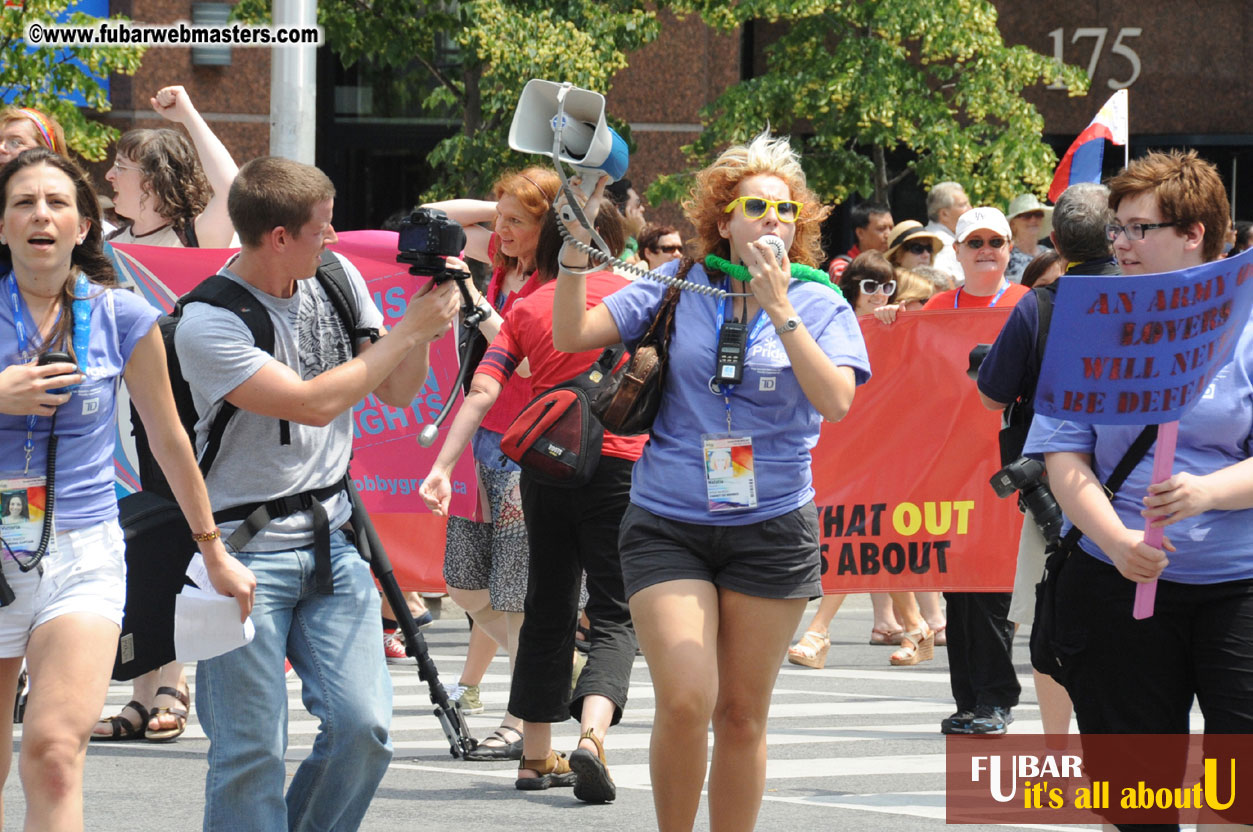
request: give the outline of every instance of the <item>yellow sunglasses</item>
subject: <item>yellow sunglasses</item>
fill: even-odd
[[[769,209],[773,208],[780,222],[787,223],[795,223],[803,207],[802,203],[791,200],[771,200],[763,198],[741,196],[729,203],[724,212],[730,213],[739,205],[745,218],[749,220],[755,220],[764,216]]]

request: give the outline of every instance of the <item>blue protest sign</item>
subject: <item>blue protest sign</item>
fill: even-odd
[[[1202,396],[1217,371],[1227,362],[1253,307],[1253,253],[1253,249],[1235,257],[1165,274],[1121,277],[1069,275],[1059,282],[1035,403],[1036,413],[1091,424],[1153,424],[1177,420]]]

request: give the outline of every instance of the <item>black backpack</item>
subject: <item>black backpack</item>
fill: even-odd
[[[268,313],[249,289],[226,277],[216,274],[209,277],[177,301],[171,313],[162,317],[158,323],[165,348],[168,372],[179,419],[195,448],[195,426],[198,420],[190,388],[183,375],[175,344],[175,332],[187,305],[196,301],[234,312],[249,329],[258,348],[272,355],[274,351],[274,328]],[[316,276],[348,332],[353,348],[359,338],[378,339],[377,330],[357,328],[358,305],[347,274],[339,260],[329,251],[325,251]],[[141,488],[173,500],[173,494],[165,477],[151,452],[146,431],[132,403],[132,422]],[[237,408],[224,400],[211,425],[207,443],[199,461],[202,477],[207,474],[220,450],[222,437]],[[290,424],[285,420],[279,420],[280,444],[290,444]]]

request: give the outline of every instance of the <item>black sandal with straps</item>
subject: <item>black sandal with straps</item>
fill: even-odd
[[[523,752],[523,733],[518,729],[506,726],[501,726],[466,754],[464,759],[468,761],[486,761],[521,760]],[[516,735],[517,739],[511,741],[505,733],[506,731]],[[494,741],[495,744],[487,744]]]
[[[150,715],[146,708],[135,699],[123,706],[123,711],[128,708],[134,710],[141,719],[136,723],[122,713],[101,719],[100,722],[106,722],[111,725],[112,733],[108,735],[91,733],[90,741],[98,742],[126,741],[144,739]]]

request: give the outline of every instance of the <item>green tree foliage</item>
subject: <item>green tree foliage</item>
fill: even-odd
[[[437,184],[422,198],[426,200],[485,193],[501,172],[535,161],[508,149],[507,134],[522,87],[532,78],[569,82],[581,87],[607,93],[613,74],[627,65],[627,53],[653,40],[659,32],[655,12],[638,0],[468,0],[458,3],[403,0],[324,0],[319,3],[319,17],[327,42],[347,67],[364,60],[393,71],[398,82],[423,91],[422,108],[429,116],[447,118],[462,126],[457,134],[441,142],[427,159],[437,172]],[[243,0],[235,16],[260,21],[268,16],[268,0]],[[626,136],[623,124],[614,124]]]
[[[854,193],[886,203],[889,188],[912,172],[924,186],[950,179],[962,182],[974,202],[1003,202],[1025,189],[1043,195],[1058,160],[1042,139],[1043,117],[1021,94],[1028,87],[1060,81],[1073,96],[1087,92],[1087,74],[1022,46],[1006,46],[996,26],[996,9],[985,0],[746,0],[732,5],[718,0],[679,0],[676,9],[698,12],[710,24],[726,31],[752,20],[786,24],[782,36],[765,50],[766,73],[731,87],[702,113],[706,130],[686,151],[698,165],[730,143],[746,141],[766,126],[798,136],[809,183],[824,200],[840,202]],[[650,189],[652,199],[678,199],[688,184],[682,175],[663,178]],[[888,156],[902,151],[913,159],[903,170],[890,169]]]
[[[26,0],[23,7],[5,7],[0,15],[0,95],[17,106],[33,107],[54,116],[64,128],[68,145],[86,159],[97,161],[105,158],[108,147],[118,136],[119,130],[88,118],[84,111],[65,99],[78,93],[91,109],[103,113],[111,109],[108,96],[96,79],[110,74],[133,75],[139,68],[145,47],[46,48],[29,49],[24,39],[27,27],[34,22],[52,26],[73,0]],[[65,22],[77,26],[94,26],[102,19],[75,12]],[[127,20],[119,15],[110,20]]]

